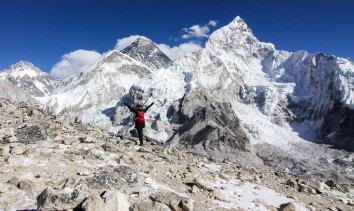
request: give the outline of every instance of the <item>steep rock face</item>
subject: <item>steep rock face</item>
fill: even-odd
[[[110,126],[110,117],[112,116],[110,108],[113,107],[120,98],[127,93],[132,85],[141,78],[149,74],[152,71],[146,66],[117,51],[111,51],[104,55],[94,63],[89,65],[84,70],[65,80],[63,82],[58,88],[53,91],[53,95],[39,99],[43,105],[46,105],[48,110],[54,113],[59,113],[64,110],[67,110],[72,116],[80,116],[84,123],[89,123],[99,125],[108,130]]]
[[[46,96],[50,94],[55,87],[57,85],[58,81],[51,77],[49,74],[45,73],[31,63],[29,62],[21,61],[0,72],[0,77],[8,80],[17,87],[19,87],[33,96],[36,97]]]
[[[139,61],[145,64],[151,68],[157,70],[155,69],[165,68],[169,67],[173,62],[170,58],[161,51],[152,41],[148,39],[143,37],[140,37],[130,45],[122,50],[120,51],[123,53],[138,61]]]
[[[179,110],[171,111],[170,115],[178,116],[178,119],[183,120],[183,124],[175,133],[171,138],[170,144],[179,148],[199,154],[211,156],[218,158],[225,158],[245,164],[260,165],[260,160],[253,154],[253,150],[249,140],[249,138],[243,129],[242,124],[237,116],[234,112],[230,103],[222,103],[215,101],[212,97],[205,93],[192,91],[187,94],[182,100]]]
[[[1,79],[0,77],[0,98],[3,98],[8,99],[13,102],[27,102],[31,104],[34,104],[36,101],[30,94],[26,92],[22,89],[13,85],[12,83],[5,79]]]

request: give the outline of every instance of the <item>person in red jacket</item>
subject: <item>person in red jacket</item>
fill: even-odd
[[[140,146],[144,145],[143,144],[143,129],[145,126],[145,120],[144,115],[147,111],[154,103],[154,102],[152,103],[144,109],[143,106],[143,105],[138,104],[136,108],[133,108],[126,103],[124,101],[124,105],[126,105],[129,109],[131,111],[135,113],[136,114],[135,123],[135,127],[137,130],[140,143]]]

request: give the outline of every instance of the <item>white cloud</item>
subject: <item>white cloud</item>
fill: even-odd
[[[94,61],[100,57],[101,57],[101,54],[94,51],[83,50],[81,49],[63,55],[60,62],[56,63],[52,68],[50,74],[55,78],[63,79],[77,72],[83,67],[89,64]]]
[[[146,37],[138,35],[132,35],[130,36],[125,38],[119,39],[117,39],[117,42],[114,49],[119,51],[130,45],[132,43],[137,39],[140,37],[142,37],[146,38]]]
[[[201,47],[201,46],[195,43],[190,42],[188,43],[184,43],[178,46],[171,47],[165,44],[157,44],[157,45],[160,49],[162,51],[169,57],[174,60],[175,60],[187,54],[192,53],[198,51]]]
[[[187,39],[195,37],[197,38],[200,37],[209,37],[209,33],[210,29],[209,26],[214,27],[217,25],[217,21],[213,20],[210,20],[208,24],[203,26],[197,25],[192,26],[187,29],[188,28],[183,28],[182,31],[183,31],[187,34],[183,34],[182,37],[182,38]]]
[[[187,39],[193,37],[208,37],[209,30],[210,30],[208,26],[205,26],[195,25],[191,27],[187,29],[188,28],[183,28],[182,30],[188,34],[186,34],[182,35],[182,38]]]
[[[212,20],[211,19],[207,25],[209,25],[213,27],[215,27],[216,26],[218,21]]]

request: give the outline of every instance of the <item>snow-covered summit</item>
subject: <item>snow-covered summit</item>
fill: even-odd
[[[69,111],[71,115],[81,117],[83,122],[101,126],[102,127],[108,129],[111,123],[110,120],[111,110],[124,95],[127,94],[132,85],[153,71],[145,65],[118,51],[113,50],[104,54],[98,59],[85,67],[74,75],[65,80],[54,90],[52,95],[41,98],[37,98],[42,104],[46,106],[48,110],[54,113],[59,113],[65,110]]]
[[[58,81],[53,78],[47,73],[44,72],[38,68],[33,65],[31,62],[21,61],[12,65],[8,68],[0,72],[0,77],[9,81],[16,86],[21,88],[35,97],[40,96],[44,96],[49,95],[56,85]]]
[[[17,63],[12,65],[8,68],[2,71],[0,74],[2,77],[16,79],[27,77],[28,78],[33,78],[41,76],[47,76],[48,74],[42,71],[31,63],[26,61],[22,61],[22,60]]]
[[[145,64],[151,68],[155,70],[162,68],[166,68],[171,65],[173,61],[157,47],[158,46],[149,39],[144,37],[139,37],[131,44],[127,47],[120,51],[123,53],[138,61],[139,61]]]

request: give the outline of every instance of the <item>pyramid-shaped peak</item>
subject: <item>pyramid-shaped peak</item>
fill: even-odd
[[[142,43],[151,43],[153,42],[149,39],[145,37],[141,36],[142,37],[138,37],[136,41]]]
[[[153,69],[167,68],[173,61],[158,48],[158,46],[149,39],[141,36],[142,37],[137,38],[132,44],[120,51],[124,54],[127,55],[132,58],[143,63],[144,64]]]
[[[17,62],[16,64],[12,64],[10,67],[10,69],[16,69],[22,67],[27,67],[36,68],[31,62],[20,60],[22,61]]]
[[[249,46],[259,42],[258,40],[253,34],[251,30],[245,22],[241,17],[237,16],[234,20],[227,25],[219,29],[212,33],[205,45],[206,47],[211,48],[216,50],[223,49],[233,49],[233,48],[237,49],[241,46],[248,48]]]
[[[251,32],[250,28],[248,26],[244,20],[239,16],[237,16],[231,23],[226,26],[233,28],[234,29],[239,28],[237,29],[241,29],[246,30]]]
[[[17,79],[25,77],[26,78],[46,77],[50,77],[50,75],[49,74],[44,72],[30,62],[21,60],[15,64],[10,65],[8,68],[0,72],[0,76],[10,79],[11,77],[12,79],[17,78]]]

